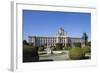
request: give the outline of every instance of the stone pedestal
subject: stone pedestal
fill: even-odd
[[[47,54],[51,54],[51,50],[48,46],[46,49]]]

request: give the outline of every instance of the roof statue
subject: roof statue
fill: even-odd
[[[66,36],[66,33],[62,27],[60,27],[59,31],[57,33],[58,36]]]

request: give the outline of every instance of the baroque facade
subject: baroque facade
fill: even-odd
[[[57,42],[58,43],[62,43],[64,47],[65,46],[68,44],[71,44],[69,45],[73,46],[73,43],[80,43],[82,48],[83,47],[85,46],[85,42],[84,44],[85,41],[82,37],[80,38],[68,37],[67,33],[65,32],[63,28],[60,28],[58,32],[57,31],[56,36],[50,37],[34,36],[29,36],[29,43],[33,43],[33,46],[39,46],[44,45],[51,46],[55,46]]]

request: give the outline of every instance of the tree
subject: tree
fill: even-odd
[[[51,50],[56,50],[56,46],[51,46],[51,48],[50,46]]]
[[[82,38],[84,39],[85,45],[87,45],[88,39],[88,37],[86,33],[83,33],[83,37]]]
[[[81,48],[81,43],[79,42],[75,43],[73,43],[74,47],[78,47]]]
[[[89,46],[91,46],[91,41],[90,41],[86,44]]]
[[[27,41],[25,40],[23,40],[23,45],[28,45]]]
[[[42,45],[39,47],[39,51],[44,51],[45,47],[46,46]]]
[[[63,47],[62,43],[56,43],[56,50],[62,50],[63,48]]]
[[[70,48],[72,46],[70,45],[72,44],[68,43],[66,44],[67,48]]]

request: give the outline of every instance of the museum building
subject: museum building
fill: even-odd
[[[85,47],[85,41],[82,35],[82,37],[69,37],[62,27],[61,27],[57,33],[56,32],[56,36],[49,37],[37,36],[29,36],[29,43],[33,43],[33,46],[39,46],[43,45],[54,46],[58,43],[62,43],[64,47],[65,46],[68,44],[71,44],[69,45],[73,46],[73,43],[80,43],[81,45],[81,47]]]

